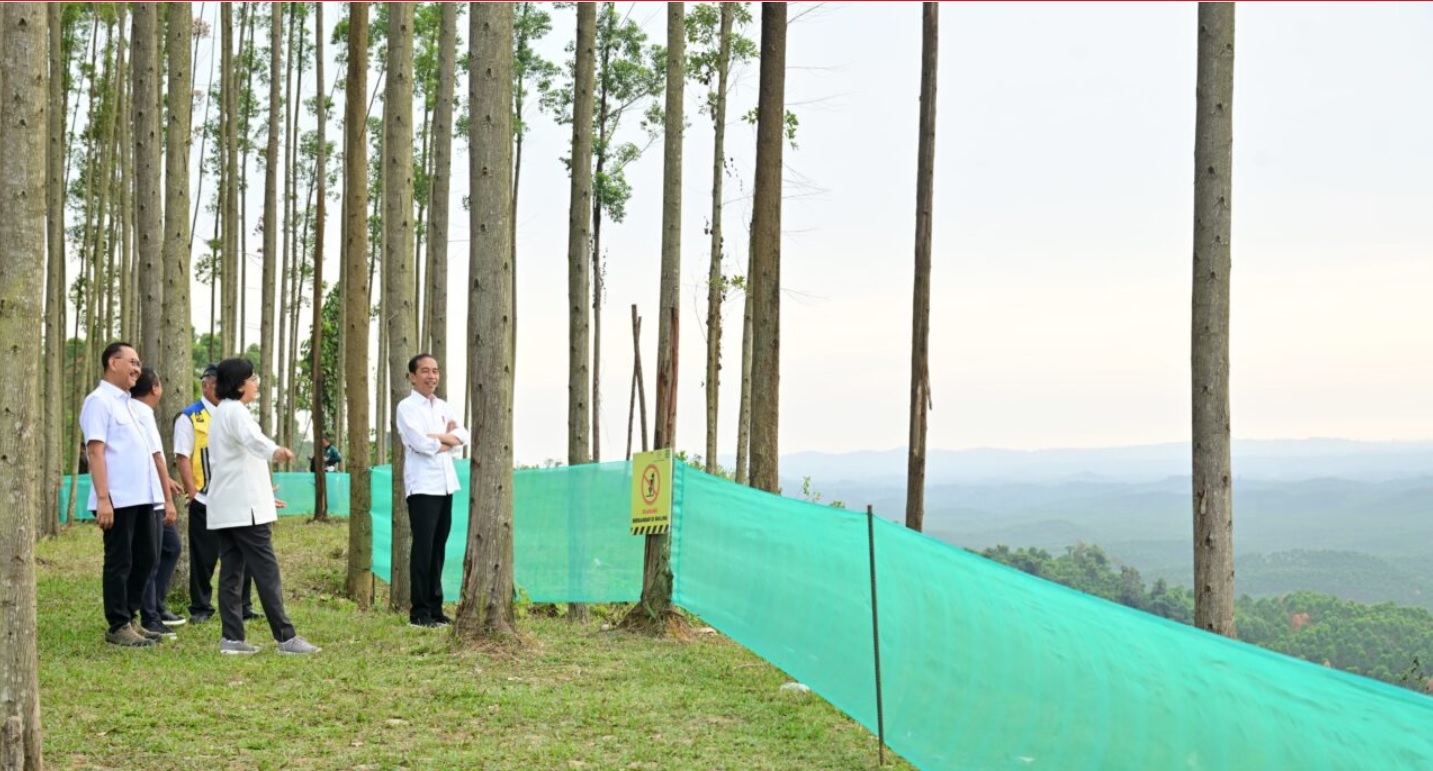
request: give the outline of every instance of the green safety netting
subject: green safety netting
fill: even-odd
[[[1106,771],[1161,769],[1295,769],[1314,771],[1433,769],[1433,699],[1396,687],[1283,656],[1143,613],[1044,581],[877,518],[759,492],[677,464],[673,482],[672,564],[675,602],[808,686],[873,732],[877,730],[868,527],[874,526],[885,734],[889,746],[923,769],[1047,769]],[[630,465],[610,463],[515,472],[515,567],[518,585],[535,602],[631,601],[639,597],[644,539],[628,535]],[[374,469],[374,573],[389,578],[391,469]],[[445,595],[456,598],[467,529],[466,492],[457,495],[444,579]],[[468,490],[466,464],[459,464],[463,490]]]
[[[315,501],[315,478],[311,472],[274,472],[274,483],[278,488],[275,493],[276,498],[286,503],[286,507],[278,512],[282,515],[313,514]],[[328,513],[337,516],[347,516],[349,512],[349,477],[348,473],[328,472],[326,477]],[[75,479],[76,497],[76,520],[93,519],[93,514],[86,509],[91,483],[89,474],[82,474]],[[61,522],[65,521],[70,492],[70,477],[63,477],[59,500],[59,517]]]
[[[587,603],[636,601],[641,593],[643,540],[630,535],[630,472],[626,462],[547,469],[524,469],[514,472],[514,552],[515,580],[519,591],[534,602],[576,602]],[[385,581],[391,580],[391,466],[373,468],[373,572]],[[462,491],[454,496],[452,533],[447,544],[443,581],[445,598],[458,598],[468,522],[469,464],[458,463],[458,474]]]

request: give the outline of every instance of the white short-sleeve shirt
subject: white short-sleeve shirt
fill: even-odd
[[[106,381],[101,381],[98,387],[86,397],[80,412],[80,424],[86,443],[102,441],[111,503],[117,509],[143,505],[163,504],[162,489],[155,498],[157,470],[154,463],[150,439],[133,409],[129,393]],[[88,509],[95,512],[98,507],[97,491],[92,485],[88,502]]]

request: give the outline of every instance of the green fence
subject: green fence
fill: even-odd
[[[276,487],[275,498],[285,502],[286,508],[279,510],[281,515],[313,514],[315,501],[315,478],[312,472],[275,472],[273,476]],[[328,512],[336,516],[347,516],[349,512],[350,485],[348,473],[327,472],[326,477]],[[91,483],[89,474],[82,474],[75,479],[76,509],[76,520],[93,520],[93,514],[86,509]],[[65,523],[70,493],[70,477],[64,477],[60,492],[58,517]]]
[[[675,602],[811,688],[873,732],[877,729],[869,527],[874,527],[885,731],[888,744],[919,768],[930,769],[1045,769],[1105,771],[1228,769],[1317,771],[1433,769],[1433,698],[1195,630],[1038,579],[880,519],[758,492],[679,464],[674,475],[672,554]],[[515,472],[515,568],[518,585],[533,601],[630,601],[639,597],[644,539],[628,535],[629,464],[610,463]],[[374,469],[374,573],[389,578],[391,470]],[[457,597],[467,522],[467,494],[457,495],[444,582],[446,595]],[[299,482],[279,480],[283,492],[301,501]]]

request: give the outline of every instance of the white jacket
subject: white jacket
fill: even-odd
[[[210,481],[207,497],[207,525],[210,530],[272,523],[278,519],[269,464],[278,446],[263,433],[247,407],[237,400],[225,399],[214,412],[209,434]]]

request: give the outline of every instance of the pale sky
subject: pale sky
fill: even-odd
[[[942,4],[932,292],[930,448],[1084,447],[1187,440],[1196,8],[1195,4],[956,4]],[[1338,437],[1373,440],[1433,439],[1433,69],[1433,4],[1242,4],[1238,11],[1234,112],[1232,430],[1240,438]],[[787,149],[782,255],[781,451],[838,451],[903,447],[907,436],[920,36],[918,3],[791,5],[786,98],[800,120],[797,150]],[[522,463],[565,457],[567,332],[565,263],[568,184],[560,158],[571,133],[545,116],[531,116],[521,190],[515,456]],[[603,225],[608,261],[603,336],[602,458],[620,458],[625,447],[631,356],[630,305],[640,307],[649,405],[654,404],[662,162],[659,142],[629,171],[634,193],[625,223]],[[700,87],[688,83],[684,173],[681,334],[677,445],[699,454],[704,446],[704,333],[712,136],[709,118],[696,113]],[[734,170],[727,180],[727,273],[745,273],[755,129],[738,120],[756,101],[755,63],[735,78],[728,145]],[[466,146],[455,142],[448,358],[444,361],[452,402],[461,403],[467,267]],[[733,452],[739,392],[741,298],[727,303],[719,452]],[[576,27],[571,10],[554,12],[554,30],[542,46],[558,62]],[[665,41],[663,6],[642,3],[631,10],[655,42]],[[258,269],[251,271],[250,339],[258,334]],[[208,73],[207,42],[194,65],[199,89]],[[207,328],[207,291],[195,296],[194,316]],[[325,273],[337,275],[338,239],[330,239]],[[262,186],[254,184],[250,223],[258,223]],[[340,13],[329,5],[324,26],[331,30]],[[330,206],[330,234],[342,224]]]

